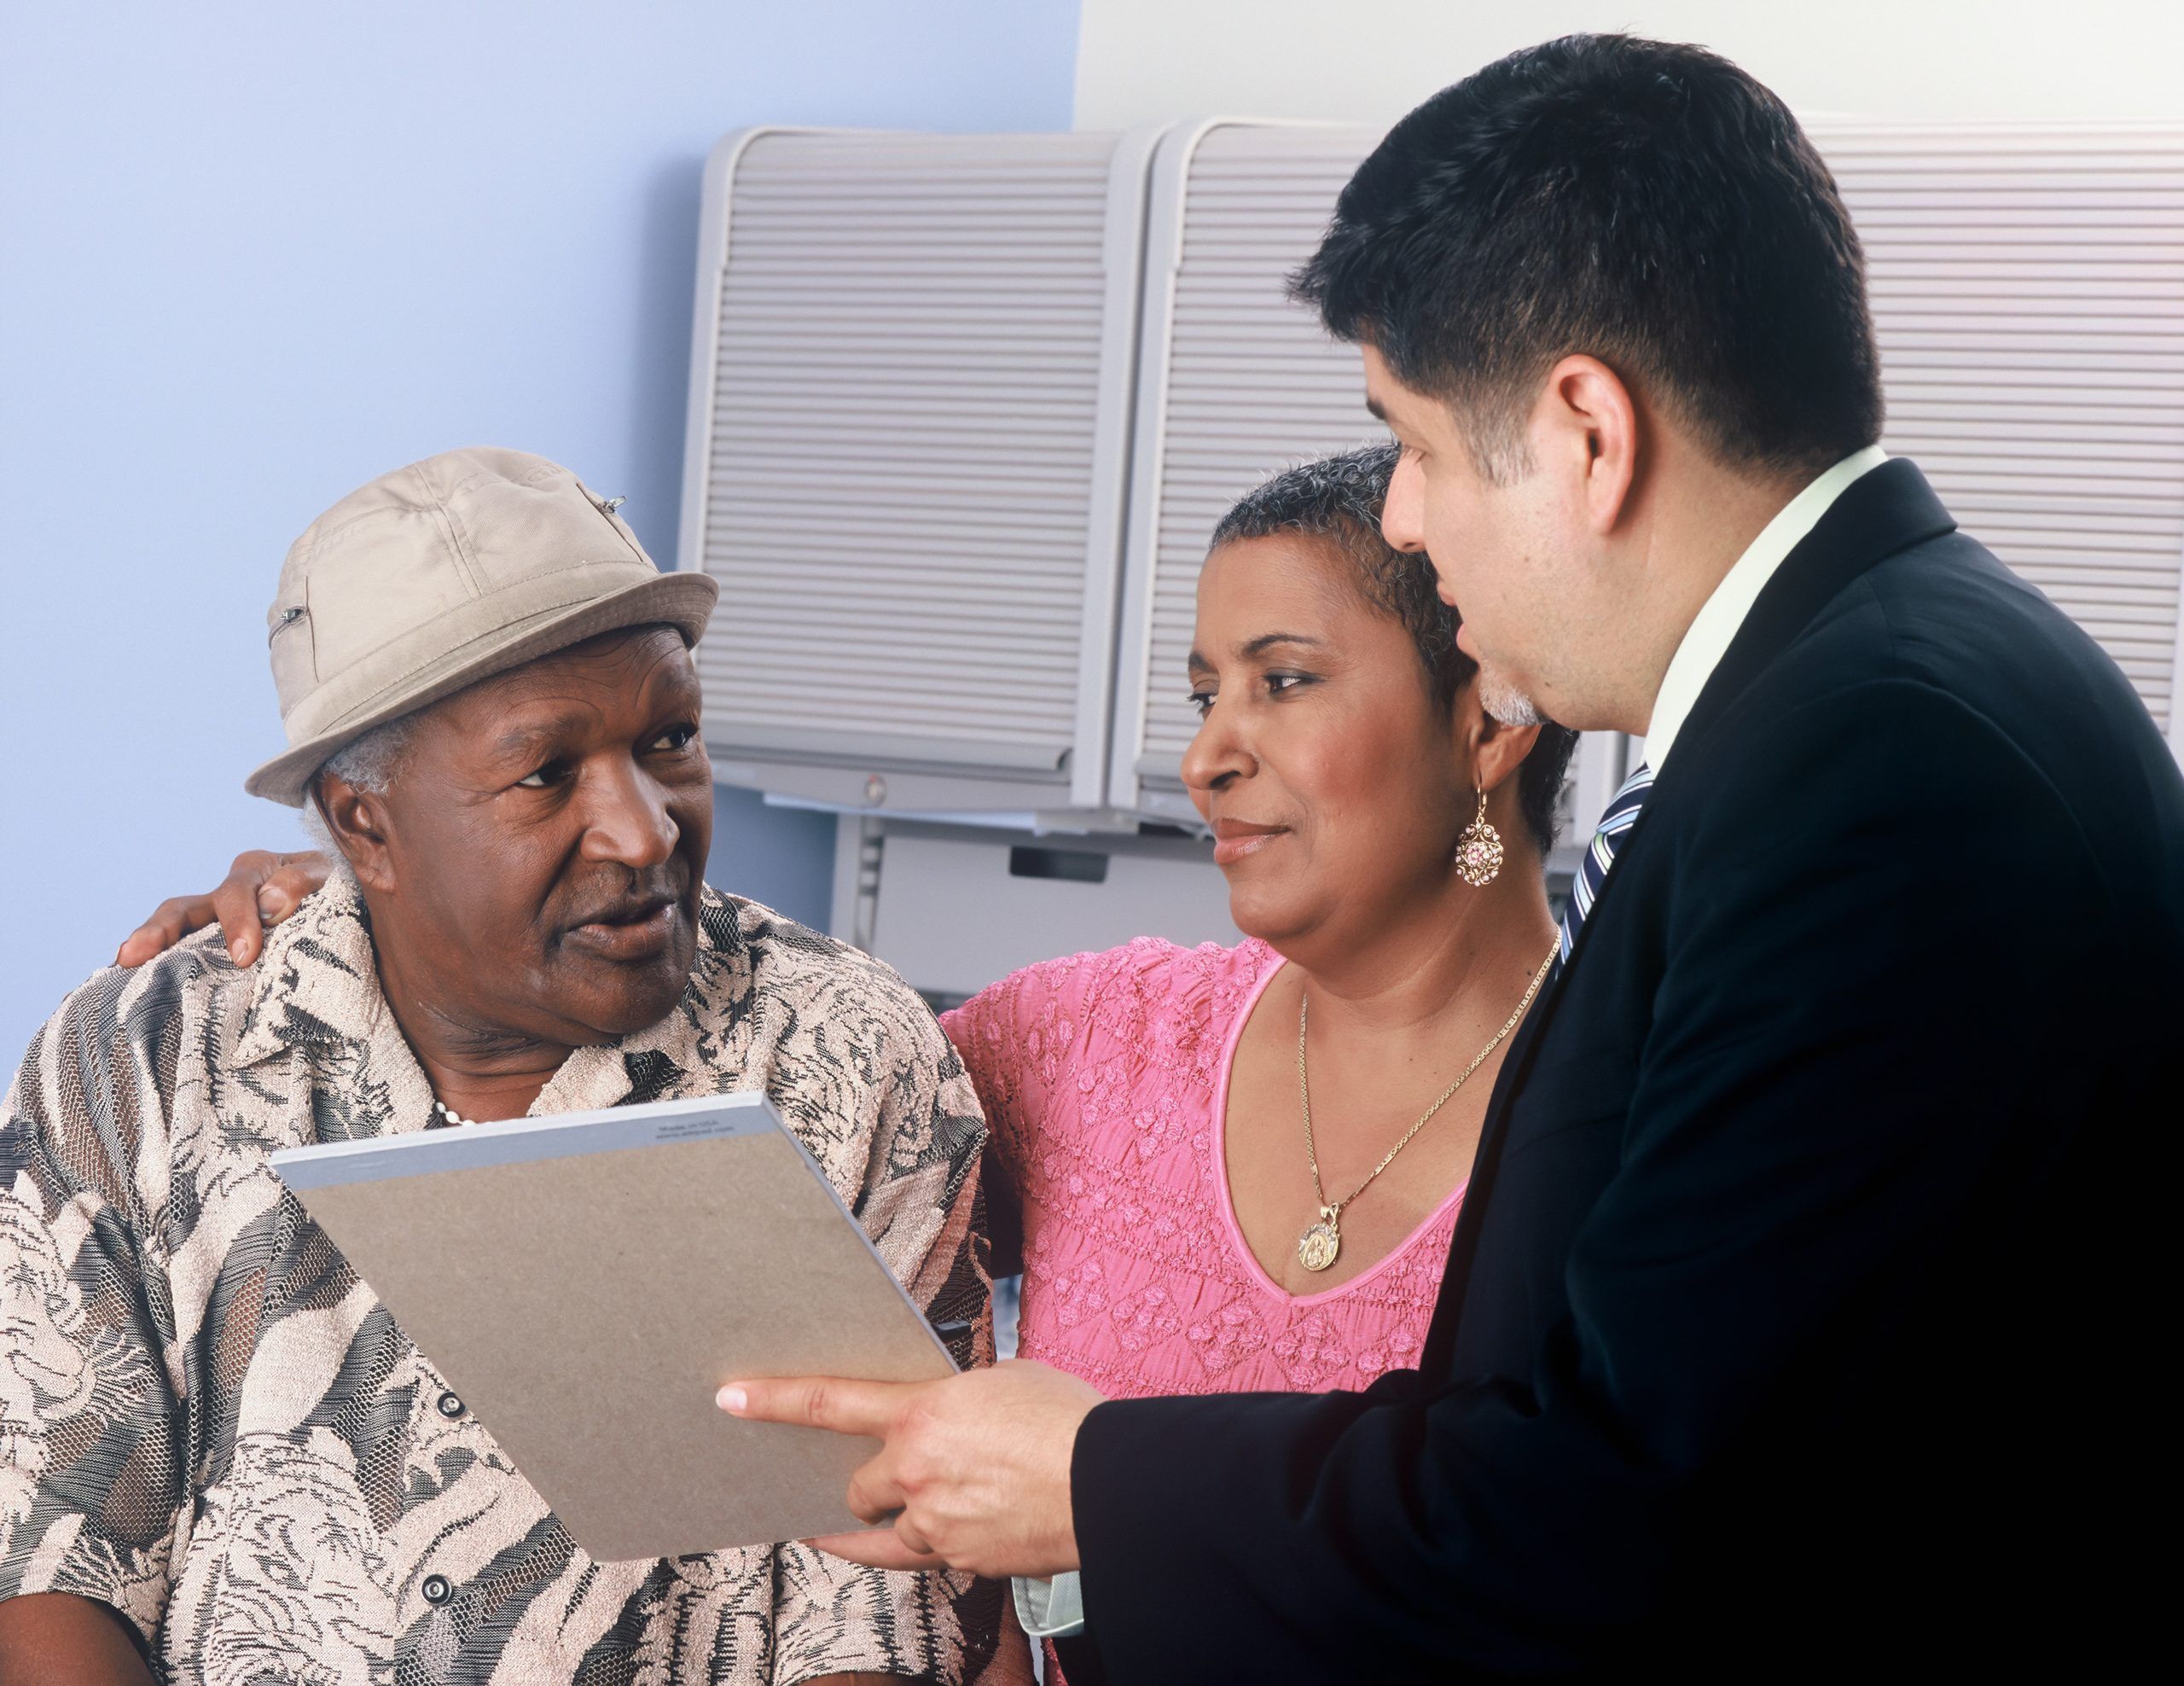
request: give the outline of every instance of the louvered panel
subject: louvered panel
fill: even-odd
[[[1378,135],[1364,130],[1223,125],[1173,137],[1155,167],[1155,222],[1147,271],[1166,259],[1169,294],[1161,356],[1142,358],[1133,526],[1130,540],[1114,782],[1118,805],[1137,805],[1144,782],[1175,792],[1177,765],[1198,724],[1186,698],[1185,666],[1194,624],[1195,581],[1211,531],[1236,497],[1283,466],[1385,435],[1363,412],[1356,351],[1329,343],[1310,313],[1287,300],[1284,276],[1313,251],[1342,185]],[[1148,306],[1146,333],[1162,326]]]
[[[1916,458],[1962,526],[2077,619],[2117,660],[2165,729],[2176,721],[2180,573],[2184,573],[2184,130],[2061,130],[1825,128],[1815,136],[1834,171],[1865,247],[1889,404],[1888,449]]]
[[[707,739],[736,760],[945,773],[956,800],[1023,807],[1025,778],[1055,785],[1041,805],[1101,800],[1112,649],[1112,593],[1122,497],[1146,142],[1101,134],[968,136],[762,130],[731,138],[715,156],[701,266],[684,561],[721,581],[721,607],[697,654],[707,693]]]

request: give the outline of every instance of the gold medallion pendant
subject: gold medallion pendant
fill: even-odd
[[[1321,1209],[1321,1218],[1305,1230],[1298,1243],[1298,1261],[1306,1270],[1316,1273],[1329,1268],[1338,1259],[1340,1248],[1338,1213],[1334,1208],[1323,1206]]]

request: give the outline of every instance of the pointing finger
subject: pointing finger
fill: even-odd
[[[735,1381],[722,1387],[716,1396],[719,1408],[744,1419],[812,1426],[845,1434],[885,1438],[898,1420],[903,1398],[916,1384],[808,1377]]]

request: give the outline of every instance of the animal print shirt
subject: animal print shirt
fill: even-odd
[[[1027,1654],[1002,1639],[1002,1588],[964,1576],[881,1573],[792,1545],[626,1564],[592,1562],[280,1183],[267,1158],[282,1147],[425,1129],[433,1096],[379,991],[369,924],[355,889],[337,880],[272,933],[255,969],[236,970],[210,932],[135,972],[104,971],[71,996],[35,1041],[6,1100],[0,1136],[0,1596],[55,1590],[104,1602],[135,1625],[162,1678],[194,1686],[580,1683],[787,1683],[860,1669],[950,1682],[1028,1677]],[[537,1099],[534,1114],[763,1087],[817,1159],[902,1281],[936,1323],[970,1323],[958,1360],[990,1361],[990,1284],[973,1220],[983,1124],[964,1069],[921,1000],[880,963],[756,905],[706,891],[691,984],[665,1020],[613,1044],[576,1050]]]

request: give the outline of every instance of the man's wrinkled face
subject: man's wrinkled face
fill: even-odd
[[[434,706],[421,719],[385,801],[385,845],[392,892],[374,899],[380,942],[404,945],[404,976],[429,975],[452,999],[433,1007],[481,1031],[572,1046],[608,1040],[659,1021],[682,995],[695,961],[700,892],[713,816],[711,766],[700,735],[700,689],[688,651],[672,627],[647,627],[596,638],[479,683]]]
[[[1402,451],[1382,512],[1383,537],[1396,549],[1428,555],[1438,579],[1439,596],[1462,614],[1457,644],[1480,666],[1478,695],[1489,713],[1512,724],[1536,724],[1542,708],[1552,712],[1557,638],[1566,631],[1569,581],[1548,482],[1511,462],[1495,480],[1482,474],[1447,404],[1404,386],[1374,346],[1362,347],[1368,408],[1388,425]]]

